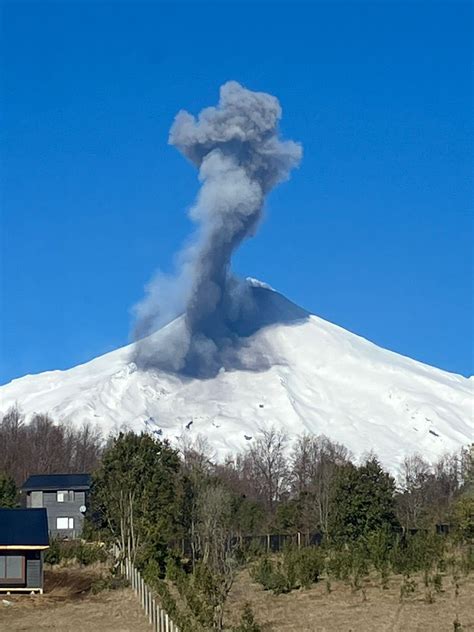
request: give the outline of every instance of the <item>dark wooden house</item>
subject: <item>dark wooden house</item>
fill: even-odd
[[[45,509],[0,509],[0,592],[43,592],[43,553],[49,546],[47,516]]]
[[[54,537],[73,539],[81,536],[84,518],[88,503],[91,480],[90,474],[82,473],[75,474],[55,474],[33,475],[26,480],[21,489],[26,496],[26,508],[33,508],[44,507],[47,512],[49,534]]]

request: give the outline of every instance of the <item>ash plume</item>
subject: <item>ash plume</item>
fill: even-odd
[[[235,350],[247,323],[255,317],[257,308],[249,285],[232,275],[230,268],[232,254],[244,240],[254,235],[262,216],[265,197],[274,186],[288,178],[291,169],[298,165],[302,154],[302,146],[292,141],[282,141],[279,137],[278,124],[281,117],[281,108],[277,99],[269,94],[250,91],[233,80],[221,86],[218,106],[203,109],[197,119],[184,110],[179,112],[170,130],[169,142],[197,167],[201,184],[197,199],[189,214],[197,226],[193,241],[178,255],[178,272],[173,276],[157,275],[148,287],[146,297],[135,309],[137,320],[135,333],[138,340],[134,359],[139,367],[145,369],[152,367],[204,377],[212,375],[235,358]],[[181,313],[185,316],[179,323],[170,323],[165,335],[156,340],[152,333]]]

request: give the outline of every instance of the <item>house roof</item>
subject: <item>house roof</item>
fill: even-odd
[[[33,475],[28,478],[22,486],[23,491],[43,491],[47,490],[51,491],[64,490],[86,490],[90,488],[91,482],[91,475],[86,473],[80,473],[78,474],[47,474]]]
[[[26,509],[20,508],[10,509],[2,508],[0,511],[0,548],[11,547],[48,547],[49,543],[48,533],[47,512],[45,508],[36,508]]]

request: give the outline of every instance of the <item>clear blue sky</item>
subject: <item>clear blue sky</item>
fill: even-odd
[[[219,85],[229,79],[278,96],[284,109],[283,134],[304,144],[303,166],[270,196],[266,220],[259,233],[240,250],[233,263],[236,272],[265,280],[298,304],[385,347],[453,372],[472,374],[472,175],[473,171],[472,4],[450,3],[279,3],[161,4],[157,2],[9,3],[2,5],[2,152],[1,383],[23,374],[73,366],[128,342],[131,323],[130,307],[143,296],[143,287],[157,268],[170,270],[175,253],[191,231],[186,213],[199,187],[194,169],[167,142],[169,126],[180,107],[195,113],[217,101]]]

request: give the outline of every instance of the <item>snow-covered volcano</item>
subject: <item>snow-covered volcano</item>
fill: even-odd
[[[205,436],[220,457],[243,448],[257,436],[259,428],[275,425],[286,430],[291,439],[304,432],[323,434],[344,444],[356,454],[373,450],[387,467],[396,470],[405,456],[419,452],[432,461],[445,452],[456,450],[474,440],[473,399],[473,380],[437,369],[381,348],[358,336],[308,313],[268,287],[254,282],[251,287],[258,308],[252,322],[235,324],[239,337],[226,367],[213,377],[204,379],[167,373],[156,369],[138,370],[134,360],[137,348],[132,344],[65,371],[50,371],[17,379],[0,388],[0,409],[4,411],[16,402],[28,417],[35,412],[48,412],[54,419],[77,424],[90,421],[106,433],[123,425],[137,431],[151,428],[174,443],[181,436]],[[151,336],[158,354],[166,345],[166,337],[177,332],[184,322],[178,318]]]

